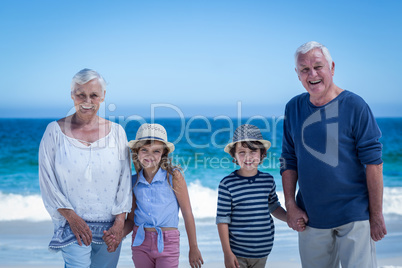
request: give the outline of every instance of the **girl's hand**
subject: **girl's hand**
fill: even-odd
[[[231,251],[229,254],[225,254],[224,256],[225,264],[225,268],[240,268],[240,266],[238,262],[237,258]]]
[[[189,255],[189,262],[191,267],[194,268],[200,268],[204,263],[200,252],[198,248],[198,247],[194,248],[190,248]]]

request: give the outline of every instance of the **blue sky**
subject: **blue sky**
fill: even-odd
[[[1,84],[0,117],[64,117],[73,108],[70,96],[70,84],[72,76],[82,68],[92,68],[101,73],[109,83],[103,113],[108,116],[150,115],[152,105],[169,104],[167,108],[154,109],[156,116],[175,115],[179,109],[185,116],[201,115],[210,116],[226,115],[237,116],[241,104],[241,116],[261,115],[269,117],[282,115],[284,106],[289,99],[304,91],[294,71],[294,52],[299,45],[312,40],[325,44],[329,49],[336,65],[334,81],[339,86],[361,95],[370,105],[376,116],[402,116],[402,94],[400,65],[402,61],[402,1],[375,0],[347,1],[298,1],[244,0],[84,1],[69,0],[51,1],[36,0],[32,1],[6,0],[0,2],[1,59],[0,64]]]

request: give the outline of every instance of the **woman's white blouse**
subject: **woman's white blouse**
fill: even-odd
[[[111,130],[108,135],[87,146],[76,139],[67,136],[62,132],[58,124],[55,120],[48,125],[40,144],[39,153],[39,179],[43,202],[51,217],[56,230],[66,224],[66,219],[56,210],[60,208],[73,209],[80,217],[89,222],[112,222],[116,215],[126,212],[130,212],[132,204],[131,167],[130,154],[124,129],[116,123],[112,123]]]

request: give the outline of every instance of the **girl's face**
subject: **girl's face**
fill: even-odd
[[[138,159],[143,169],[154,169],[159,168],[159,167],[164,150],[164,143],[163,143],[159,141],[153,141],[151,144],[145,145],[141,147],[140,148],[138,152]]]
[[[259,163],[260,163],[261,159],[261,151],[260,149],[252,150],[247,147],[243,147],[242,142],[237,142],[239,143],[236,143],[235,157],[240,167],[240,170],[249,174],[257,172]]]

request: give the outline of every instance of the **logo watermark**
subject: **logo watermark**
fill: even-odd
[[[173,139],[168,126],[164,126],[168,131],[168,135],[169,141],[178,146],[185,144],[191,148],[191,155],[181,156],[173,152],[171,155],[173,163],[180,164],[184,171],[190,166],[194,168],[210,168],[208,169],[229,168],[235,169],[239,167],[233,162],[229,154],[211,154],[211,150],[218,149],[223,152],[223,148],[232,141],[232,137],[236,128],[243,124],[253,124],[258,126],[264,138],[271,142],[271,149],[280,147],[278,138],[282,129],[281,124],[285,116],[273,116],[269,117],[261,115],[256,115],[245,118],[242,114],[242,102],[238,101],[236,105],[237,110],[235,118],[227,115],[219,115],[211,117],[200,115],[186,116],[182,109],[178,106],[168,103],[157,103],[151,104],[149,112],[150,117],[144,117],[137,114],[128,115],[106,115],[111,113],[115,114],[119,112],[118,107],[114,104],[108,104],[102,103],[98,113],[99,116],[119,124],[127,131],[130,124],[137,125],[141,125],[145,123],[155,123],[161,118],[157,116],[162,111],[167,111],[175,116],[168,116],[175,120],[175,126],[177,125]],[[259,167],[262,168],[275,169],[280,167],[279,160],[280,154],[268,151],[266,157]],[[75,113],[75,106],[69,111],[68,115]]]

